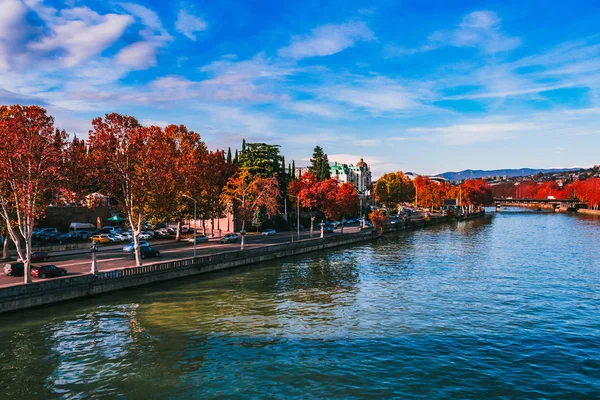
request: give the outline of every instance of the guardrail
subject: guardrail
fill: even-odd
[[[163,272],[181,268],[195,268],[256,257],[268,254],[274,254],[283,251],[291,251],[304,248],[312,244],[323,245],[332,243],[345,241],[352,242],[354,238],[361,240],[362,236],[370,235],[371,231],[366,232],[350,233],[344,235],[319,237],[293,242],[289,242],[267,246],[204,256],[181,260],[158,263],[99,272],[94,276],[94,280],[99,281],[107,281],[151,273]]]

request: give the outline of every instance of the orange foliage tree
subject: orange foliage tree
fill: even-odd
[[[0,203],[2,215],[10,238],[17,246],[18,255],[24,262],[24,283],[31,282],[30,270],[32,247],[32,237],[35,220],[43,214],[48,204],[59,188],[67,136],[64,131],[54,130],[54,119],[47,114],[45,109],[37,106],[0,106]],[[20,247],[22,240],[25,244],[25,250]]]
[[[310,217],[310,235],[313,236],[314,226],[314,222],[319,208],[323,203],[324,195],[322,190],[324,186],[320,184],[316,176],[310,172],[306,172],[297,180],[292,181],[289,186],[288,191],[295,198],[295,202],[300,201],[300,207],[308,210]]]
[[[447,184],[437,182],[423,176],[419,176],[414,180],[414,184],[416,192],[415,196],[417,205],[423,207],[439,208],[442,204],[443,199],[446,198],[447,193],[451,186]]]
[[[123,208],[133,232],[134,240],[134,252],[137,265],[141,265],[141,256],[139,246],[139,236],[143,223],[148,215],[150,201],[153,193],[158,193],[164,191],[164,185],[172,180],[171,169],[172,158],[164,156],[165,150],[169,147],[169,143],[163,130],[159,127],[153,126],[147,127],[140,125],[134,117],[111,113],[102,118],[97,118],[92,121],[93,128],[89,133],[89,138],[88,142],[97,184],[117,199],[119,206]]]
[[[352,183],[343,183],[338,186],[338,182],[332,179],[328,179],[328,180],[321,182],[321,192],[324,193],[324,200],[322,205],[324,213],[328,219],[340,218],[342,220],[341,233],[343,234],[345,216],[350,215],[355,215],[359,209],[359,197],[356,189]]]
[[[251,220],[255,213],[263,209],[270,219],[279,213],[279,205],[278,201],[280,194],[278,181],[276,176],[265,178],[258,176],[251,176],[247,168],[242,168],[232,177],[228,181],[223,193],[223,201],[237,211],[237,213],[242,223],[242,231],[245,231],[246,222]],[[245,241],[242,234],[241,244],[241,248],[244,249]]]
[[[385,225],[387,219],[384,211],[380,210],[374,210],[369,216],[369,218],[374,227],[378,232],[379,236],[383,233],[383,229]]]

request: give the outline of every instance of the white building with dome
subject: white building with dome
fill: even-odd
[[[371,182],[372,184],[371,172],[367,163],[361,158],[359,162],[355,165],[340,164],[336,162],[330,167],[330,173],[331,177],[337,179],[341,182],[344,183],[348,182],[354,185],[362,199],[368,199],[370,196]]]

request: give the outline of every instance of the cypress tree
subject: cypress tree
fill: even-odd
[[[238,151],[236,148],[234,162],[236,164],[238,164]]]
[[[282,172],[284,175],[286,171],[285,168],[285,158],[286,157],[282,156],[281,167]]]
[[[295,176],[295,160],[293,160],[292,163],[292,176],[296,177]]]
[[[244,152],[246,149],[246,142],[244,138],[242,144],[242,150],[240,151]]]
[[[288,163],[288,175],[293,178],[294,176],[291,165],[292,164]]]
[[[232,156],[231,149],[229,146],[227,154],[227,164],[232,164]]]

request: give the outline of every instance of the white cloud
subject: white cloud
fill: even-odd
[[[290,45],[286,47],[279,49],[278,53],[282,57],[296,59],[300,59],[318,56],[326,56],[338,53],[347,48],[352,47],[359,41],[368,41],[376,39],[374,33],[362,22],[348,22],[348,23],[337,25],[326,25],[313,29],[309,35],[299,36],[294,36]]]
[[[17,0],[0,0],[0,71],[9,69],[11,59],[14,58],[19,50],[19,44],[24,34],[24,26],[26,26],[24,19],[27,13],[27,7],[21,2]]]
[[[145,69],[156,65],[157,61],[156,62],[157,45],[150,41],[139,41],[124,48],[117,54],[116,59],[119,64],[134,69]]]
[[[185,35],[190,39],[195,41],[196,37],[195,32],[199,32],[203,31],[207,29],[207,25],[205,21],[198,17],[194,16],[190,14],[186,11],[182,9],[178,14],[178,18],[175,26],[177,31]]]
[[[400,56],[435,50],[443,46],[466,47],[476,47],[480,49],[485,53],[494,54],[511,50],[519,46],[522,41],[518,38],[507,35],[502,31],[500,18],[494,12],[488,11],[475,11],[465,16],[461,22],[455,29],[437,31],[430,35],[428,39],[428,43],[420,47],[412,49],[391,45],[386,48],[386,52],[388,56]]]
[[[341,103],[345,103],[357,108],[366,110],[374,114],[387,113],[402,113],[417,109],[423,106],[419,99],[427,95],[414,88],[409,89],[395,80],[384,77],[375,77],[373,78],[345,79],[350,83],[334,85],[318,89],[318,93],[324,97]]]
[[[79,64],[97,55],[110,46],[121,37],[125,30],[133,21],[132,16],[113,14],[100,15],[89,9],[81,7],[62,12],[56,23],[49,27],[52,31],[51,35],[44,37],[38,42],[30,44],[30,49],[42,51],[51,51],[61,49],[65,51],[64,64],[69,67]]]
[[[140,20],[145,27],[139,33],[143,40],[134,43],[124,48],[117,54],[116,59],[118,63],[133,69],[146,69],[156,65],[157,61],[156,59],[159,48],[163,47],[174,38],[165,30],[157,14],[153,11],[141,5],[130,3],[121,3],[121,6]]]
[[[282,107],[295,113],[302,115],[315,115],[326,118],[338,118],[342,113],[338,108],[331,105],[318,102],[314,101],[295,101],[291,102],[282,103]]]

